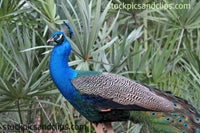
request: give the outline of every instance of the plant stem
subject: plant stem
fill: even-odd
[[[145,51],[147,51],[148,47],[148,40],[147,42],[148,37],[147,28],[148,24],[147,19],[147,13],[144,13],[143,19],[144,23],[144,35],[145,47]],[[148,64],[146,68],[147,76],[149,76],[150,70],[149,71],[149,67]],[[146,63],[148,63],[147,61]]]
[[[20,98],[18,98],[17,102],[18,110],[20,121],[20,125],[23,125],[22,116],[21,116],[20,103]],[[24,129],[22,127],[22,132],[24,133]]]

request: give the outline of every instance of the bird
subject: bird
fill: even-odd
[[[53,49],[50,56],[49,67],[51,77],[54,83],[64,97],[72,106],[92,124],[97,133],[103,133],[102,125],[104,126],[108,133],[113,133],[111,122],[120,121],[125,121],[130,120],[134,123],[138,123],[143,124],[141,131],[145,133],[148,129],[152,133],[200,133],[200,112],[196,109],[184,99],[176,96],[168,91],[166,92],[132,80],[116,74],[105,72],[91,71],[75,70],[70,68],[68,62],[68,58],[71,52],[71,45],[62,31],[55,31],[47,41],[48,42],[55,42],[56,44]],[[73,33],[69,25],[65,21],[64,23],[69,29],[71,39]]]

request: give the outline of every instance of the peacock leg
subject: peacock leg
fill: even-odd
[[[92,125],[94,128],[96,132],[97,133],[104,133],[102,126],[102,123],[97,123],[99,124],[93,123],[92,124]]]
[[[107,133],[114,133],[111,123],[112,122],[107,122],[103,123],[106,129],[107,129]]]

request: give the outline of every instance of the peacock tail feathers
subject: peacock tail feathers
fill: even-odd
[[[145,128],[149,127],[148,128],[148,131],[149,129],[152,133],[156,132],[161,133],[200,133],[200,130],[199,125],[194,124],[191,120],[192,117],[186,114],[182,114],[181,112],[176,112],[172,113],[166,112],[162,112],[144,111],[131,111],[130,119],[135,123],[143,123],[143,125],[144,125],[142,130],[146,133]]]
[[[169,133],[200,133],[200,111],[198,111],[184,99],[181,98],[173,95],[172,96],[171,92],[164,92],[160,90],[147,86],[145,87],[149,87],[150,91],[151,91],[156,94],[166,98],[172,102],[173,102],[174,107],[174,111],[166,112],[146,111],[131,111],[130,119],[134,122],[139,123],[144,123],[143,132],[146,132],[145,128],[149,127],[148,129],[152,131],[150,132]]]

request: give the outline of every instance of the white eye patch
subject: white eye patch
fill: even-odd
[[[63,34],[61,34],[57,40],[60,40],[62,38]]]

